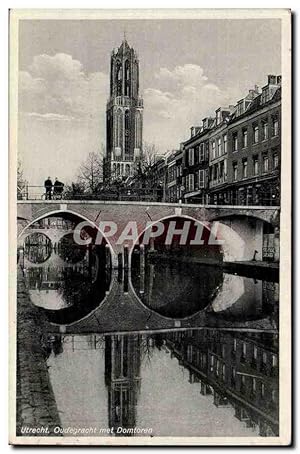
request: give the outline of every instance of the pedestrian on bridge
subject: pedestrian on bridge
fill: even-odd
[[[62,198],[62,194],[64,189],[64,183],[60,182],[58,179],[59,178],[55,178],[54,188],[53,193],[54,198],[56,199],[60,199]]]
[[[46,200],[51,200],[52,196],[52,188],[53,186],[50,175],[49,177],[48,175],[48,179],[45,180],[44,185],[46,192]]]

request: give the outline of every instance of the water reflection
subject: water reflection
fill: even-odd
[[[56,248],[52,249],[47,261],[37,266],[33,266],[27,261],[25,271],[25,276],[28,286],[31,299],[34,304],[45,309],[49,320],[56,323],[61,323],[65,324],[70,323],[81,318],[90,312],[101,303],[105,296],[106,291],[109,289],[111,277],[110,270],[105,264],[106,256],[106,252],[104,247],[94,247],[86,248],[70,246],[69,251],[66,244],[64,244],[64,260],[62,260],[62,254],[56,253]],[[39,252],[35,250],[31,252],[30,247],[28,249],[30,256],[40,255],[40,250],[45,246],[39,246]]]
[[[48,260],[51,255],[52,251],[52,242],[47,236],[42,233],[35,232],[30,234],[25,238],[24,245],[24,254],[27,259],[32,263],[43,263]]]
[[[133,272],[131,277],[134,290],[142,302],[150,309],[164,316],[172,318],[183,318],[191,316],[204,309],[211,314],[230,320],[247,320],[263,318],[273,313],[278,304],[278,283],[265,281],[224,273],[222,267],[206,265],[195,263],[190,264],[173,261],[169,262],[154,261],[148,260],[144,269],[138,268],[133,268]]]
[[[196,329],[192,330],[171,331],[158,334],[152,333],[75,336],[61,336],[60,343],[61,351],[58,356],[52,349],[48,361],[51,379],[63,426],[71,425],[75,427],[95,425],[102,428],[110,428],[110,435],[143,435],[129,430],[133,428],[151,428],[153,436],[278,436],[278,335],[269,333],[229,331],[211,329]],[[85,372],[85,380],[74,380],[74,374],[79,365]]]

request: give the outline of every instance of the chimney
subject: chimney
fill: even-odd
[[[206,125],[209,127],[213,124],[214,120],[214,118],[210,117],[207,119],[208,124]]]
[[[276,76],[274,75],[268,75],[268,84],[271,85],[275,85],[276,83]]]
[[[233,105],[229,105],[229,108],[230,114],[234,112],[235,108],[235,106]]]

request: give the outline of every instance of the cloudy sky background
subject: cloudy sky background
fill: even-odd
[[[111,50],[120,45],[125,29],[129,44],[135,48],[140,58],[140,77],[141,95],[144,99],[144,140],[155,143],[162,153],[179,147],[179,143],[189,137],[190,125],[198,125],[205,116],[212,114],[220,106],[234,104],[256,84],[262,87],[266,82],[267,74],[281,74],[280,45],[280,20],[274,20],[114,20],[67,20],[21,20],[19,30],[19,122],[18,149],[24,170],[24,175],[32,185],[40,185],[48,175],[70,183],[76,177],[78,167],[90,151],[101,151],[101,145],[105,143],[105,118],[106,103],[109,91],[109,71]]]

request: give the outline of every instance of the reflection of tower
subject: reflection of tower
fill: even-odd
[[[104,161],[104,176],[106,181],[110,182],[116,179],[132,175],[134,162],[140,155],[142,144],[143,108],[143,101],[139,96],[139,63],[136,52],[128,44],[125,37],[121,46],[113,51],[111,57],[110,80],[110,96],[107,106],[107,138],[106,157]]]
[[[105,337],[105,382],[108,389],[108,407],[109,427],[114,428],[116,433],[117,427],[130,428],[134,428],[136,424],[136,409],[137,401],[140,390],[140,380],[141,350],[140,337],[137,335],[114,335]]]

